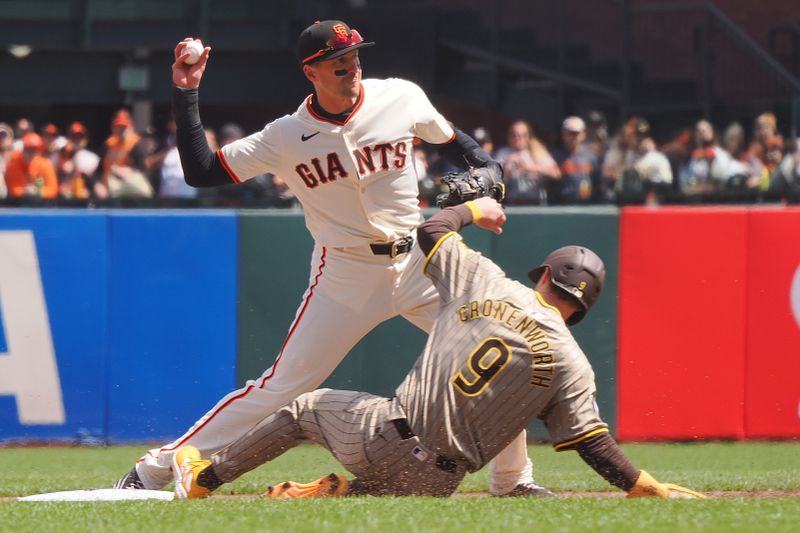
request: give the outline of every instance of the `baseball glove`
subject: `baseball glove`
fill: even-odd
[[[505,188],[501,179],[495,180],[493,171],[485,166],[480,168],[471,168],[465,171],[450,173],[443,177],[442,181],[447,187],[449,192],[438,195],[436,199],[436,206],[442,208],[458,205],[487,195],[499,202],[503,201]]]

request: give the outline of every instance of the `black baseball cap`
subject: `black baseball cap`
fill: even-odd
[[[345,23],[339,20],[316,21],[316,22],[304,30],[300,35],[297,42],[296,54],[299,62],[304,65],[324,60],[332,59],[359,48],[374,45],[374,42],[366,42],[356,29],[352,29]]]

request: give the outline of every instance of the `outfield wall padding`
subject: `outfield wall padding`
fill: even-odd
[[[750,213],[748,232],[748,287],[746,302],[748,311],[746,348],[747,354],[744,372],[745,402],[745,437],[750,438],[800,438],[800,209],[786,210],[764,210]]]
[[[755,207],[703,208],[625,208],[621,217],[620,262],[618,438],[629,440],[783,438],[800,436],[800,254],[800,210],[793,208]]]

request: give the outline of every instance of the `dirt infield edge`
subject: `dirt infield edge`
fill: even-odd
[[[800,491],[764,490],[759,491],[711,491],[703,493],[711,499],[729,499],[738,498],[753,499],[800,498]],[[597,492],[581,491],[557,492],[558,498],[595,499],[622,498],[625,494],[619,491]],[[238,500],[257,499],[261,496],[257,494],[215,494],[213,499],[233,499]],[[485,492],[460,492],[453,495],[452,498],[460,499],[465,498],[485,498],[491,496]],[[16,501],[17,496],[0,496],[0,503]]]

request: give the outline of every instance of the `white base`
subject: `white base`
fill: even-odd
[[[174,499],[174,493],[169,491],[153,490],[111,489],[93,489],[91,490],[78,490],[57,492],[40,494],[17,498],[18,501],[115,501],[138,500],[164,500],[166,501]]]

